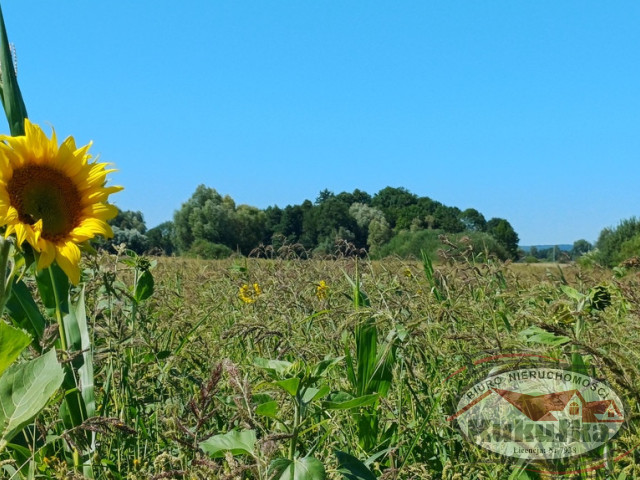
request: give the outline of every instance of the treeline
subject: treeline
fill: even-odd
[[[602,230],[595,245],[594,250],[588,254],[587,258],[605,266],[614,267],[620,265],[625,265],[637,267],[640,266],[640,222],[635,216],[620,222],[616,228],[609,227]]]
[[[555,247],[544,249],[538,249],[532,248],[522,260],[529,262],[537,260],[565,262],[576,260],[585,265],[596,264],[607,267],[640,267],[640,221],[635,216],[621,221],[616,227],[609,227],[602,229],[597,240],[594,245],[583,239],[576,241],[570,250],[562,251]]]
[[[200,184],[189,200],[174,213],[174,219],[147,231],[142,212],[123,211],[111,222],[115,237],[102,243],[103,248],[124,243],[134,251],[144,253],[188,255],[206,258],[224,258],[235,252],[248,255],[256,249],[268,246],[271,252],[277,252],[285,246],[291,247],[308,256],[334,254],[338,245],[347,244],[356,251],[367,252],[375,258],[394,254],[419,256],[421,250],[433,250],[441,245],[439,237],[446,234],[450,241],[473,245],[474,251],[494,255],[501,259],[518,259],[518,235],[506,218],[492,218],[488,220],[477,210],[471,207],[465,210],[445,205],[428,197],[421,197],[403,188],[387,187],[372,195],[358,189],[337,194],[323,189],[314,202],[307,200],[298,205],[289,205],[283,208],[272,206],[262,209],[246,205],[239,205],[228,195],[223,196],[214,189]]]

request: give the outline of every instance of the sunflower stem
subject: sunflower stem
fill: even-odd
[[[11,249],[11,242],[4,238],[0,237],[0,271],[3,275],[2,281],[0,283],[0,316],[4,313],[4,309],[11,293],[11,274],[7,270],[9,254]]]
[[[53,273],[51,267],[47,268],[53,288],[52,289],[55,301],[55,313],[59,331],[60,341],[61,348],[63,352],[67,353],[67,346],[66,337],[63,319],[62,314],[60,307],[61,304],[56,285],[55,275]]]

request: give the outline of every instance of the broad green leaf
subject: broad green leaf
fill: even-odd
[[[323,402],[324,408],[330,410],[347,410],[367,406],[373,404],[379,398],[378,394],[370,394],[348,399],[347,400],[344,396],[336,397],[331,401]]]
[[[561,290],[569,297],[577,301],[583,300],[586,296],[575,289],[566,285],[560,285]]]
[[[302,458],[298,458],[292,461],[286,458],[280,458],[273,461],[269,468],[269,478],[276,480],[324,480],[326,476],[324,467],[320,461],[313,457],[306,457]]]
[[[153,276],[149,270],[145,270],[139,277],[135,288],[134,297],[137,303],[145,300],[150,297],[153,293],[154,289],[154,280]]]
[[[0,375],[17,359],[20,354],[31,342],[31,337],[21,330],[11,326],[0,319]]]
[[[48,267],[39,271],[36,276],[37,284],[39,292],[47,313],[50,317],[55,318],[56,307],[64,314],[69,312],[68,296],[69,288],[69,281],[65,273],[55,263]]]
[[[229,451],[234,455],[238,455],[245,454],[254,455],[256,439],[256,434],[254,430],[247,430],[239,431],[233,430],[223,434],[215,435],[200,443],[200,447],[204,452],[208,454],[213,458],[223,457],[225,453]]]
[[[302,399],[303,403],[309,403],[315,400],[322,398],[330,392],[330,388],[326,385],[323,385],[319,388],[309,387],[305,390],[303,396],[302,394]]]
[[[28,362],[10,366],[0,378],[0,444],[7,442],[27,425],[47,403],[49,399],[61,385],[64,375],[63,370],[57,360],[55,349],[51,349],[49,352]]]
[[[521,332],[520,335],[523,336],[528,343],[534,343],[552,346],[559,346],[567,343],[571,341],[570,337],[556,335],[541,328],[536,326],[532,326]]]
[[[353,456],[344,452],[336,451],[335,453],[338,460],[338,470],[346,480],[376,480],[376,476],[370,471],[364,463]]]
[[[293,365],[292,363],[287,361],[266,359],[257,356],[254,360],[254,365],[260,368],[265,370],[274,376],[281,377],[292,369]]]
[[[274,401],[269,401],[261,404],[256,407],[255,412],[256,414],[272,418],[276,418],[277,414],[279,410],[279,406],[277,401],[273,400]]]
[[[324,377],[329,370],[334,366],[340,362],[344,357],[337,357],[323,360],[317,363],[313,368],[313,377]]]
[[[297,377],[293,377],[287,379],[275,382],[275,386],[276,385],[280,387],[292,396],[294,396],[297,394],[300,383],[300,379]]]
[[[6,309],[9,316],[15,325],[25,330],[33,336],[33,346],[40,351],[39,341],[42,337],[46,326],[46,322],[36,304],[29,289],[22,280],[13,284],[12,293],[6,305]]]
[[[93,353],[87,321],[84,298],[84,286],[76,299],[69,298],[70,313],[64,317],[65,331],[68,335],[68,348],[83,353],[74,360],[74,366],[77,368],[79,380],[79,389],[84,403],[85,413],[87,418],[95,415],[94,381],[93,362]]]

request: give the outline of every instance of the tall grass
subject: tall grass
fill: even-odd
[[[448,419],[468,379],[450,375],[483,356],[509,352],[536,353],[554,357],[592,375],[606,378],[625,401],[631,417],[638,414],[640,339],[638,332],[638,274],[615,279],[609,271],[583,270],[573,266],[546,268],[535,265],[507,265],[493,261],[480,263],[462,247],[452,246],[441,263],[394,260],[374,261],[345,257],[329,260],[259,259],[208,261],[165,257],[154,263],[124,254],[100,257],[87,267],[86,312],[93,312],[88,327],[94,342],[95,414],[110,421],[97,426],[92,462],[94,478],[265,479],[269,478],[500,479],[545,478],[470,444]],[[82,471],[67,462],[65,452],[48,449],[36,478],[82,478]],[[630,479],[640,476],[635,450],[602,470],[565,477]],[[640,439],[633,421],[611,444],[612,452],[631,450]],[[58,416],[52,407],[39,417],[36,428],[45,433]],[[260,292],[250,304],[239,297],[241,286],[258,284]],[[560,343],[542,341],[539,331],[568,339]],[[323,280],[327,287],[320,296],[318,286]]]

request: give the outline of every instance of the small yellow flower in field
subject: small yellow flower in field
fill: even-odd
[[[328,286],[324,280],[321,280],[317,286],[316,289],[316,295],[318,299],[323,300],[327,298],[328,296],[328,291],[329,287]]]
[[[258,283],[253,283],[253,290],[249,285],[245,284],[240,287],[238,295],[243,302],[248,304],[253,303],[257,300],[257,297],[261,295],[262,291]]]
[[[133,466],[136,470],[140,468],[141,462],[138,458],[134,458],[133,462]]]
[[[404,269],[403,273],[405,277],[410,278],[412,277],[412,273],[410,269],[408,267]]]
[[[25,119],[25,135],[16,137],[0,135],[0,226],[6,226],[5,237],[15,234],[17,244],[21,245],[26,240],[38,254],[37,269],[45,268],[55,261],[75,285],[80,279],[80,245],[98,235],[110,238],[113,234],[107,221],[117,216],[117,208],[107,203],[108,196],[123,189],[118,186],[106,186],[106,175],[113,171],[106,168],[108,164],[88,161],[92,158],[88,153],[91,144],[78,148],[73,137],[69,137],[58,146],[55,131],[50,140],[40,127]]]

